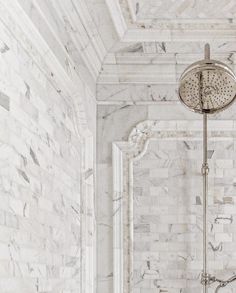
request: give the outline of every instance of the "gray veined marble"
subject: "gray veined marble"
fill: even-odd
[[[90,87],[73,67],[72,53],[61,50],[63,41],[63,21],[45,3],[29,1],[14,1],[7,4],[0,0],[1,23],[0,29],[0,181],[0,292],[92,292],[95,288],[95,234],[94,173],[95,115],[95,97]],[[53,35],[51,30],[56,30],[57,26],[61,29],[57,39]],[[46,20],[51,11],[55,18]],[[66,65],[61,63],[64,59],[69,60]]]
[[[184,109],[177,101],[177,85],[180,74],[187,65],[199,59],[206,39],[211,43],[214,56],[235,70],[235,2],[230,0],[214,1],[90,0],[40,1],[0,0],[0,208],[0,292],[124,293],[199,293],[199,276],[202,253],[200,248],[202,220],[201,216],[202,200],[199,171],[201,151],[200,117]],[[235,191],[236,187],[235,140],[235,104],[229,111],[215,115],[210,122],[211,145],[208,154],[211,169],[209,202],[210,206],[209,245],[210,269],[218,268],[217,274],[226,279],[229,272],[235,271]],[[230,287],[224,292],[235,293],[235,288]]]
[[[136,126],[132,131],[127,141],[113,143],[113,194],[123,202],[113,216],[113,224],[114,288],[114,292],[157,292],[198,292],[202,289],[199,280],[202,267],[202,215],[201,177],[198,157],[202,150],[200,121],[144,121]],[[234,169],[235,159],[234,155],[229,159],[225,159],[228,155],[225,146],[226,142],[232,143],[236,138],[232,133],[235,127],[234,123],[228,123],[232,127],[222,132],[225,126],[212,119],[209,128],[210,136],[209,149],[214,153],[209,162],[213,174],[210,181],[209,198],[209,243],[208,247],[209,255],[209,266],[211,271],[221,275],[231,274],[234,261],[232,258],[235,229],[233,224],[235,213],[232,202],[228,199],[223,201],[227,194],[221,192],[222,204],[215,204],[214,200],[222,186],[220,181],[216,181],[218,170],[230,170]],[[234,179],[225,175],[224,178],[231,187],[234,183]],[[115,200],[114,209],[118,207]],[[218,214],[221,210],[225,214]]]

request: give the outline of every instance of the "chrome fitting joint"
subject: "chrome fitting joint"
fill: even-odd
[[[202,273],[201,278],[201,284],[204,285],[209,285],[215,282],[216,280],[216,278],[212,276],[211,275],[206,273],[207,274]]]
[[[210,170],[207,163],[205,164],[203,164],[202,167],[201,171],[202,175],[208,175]]]

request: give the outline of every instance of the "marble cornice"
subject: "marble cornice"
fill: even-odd
[[[236,38],[236,28],[235,19],[226,16],[233,13],[230,9],[230,5],[223,14],[218,9],[214,14],[203,10],[203,17],[198,15],[199,11],[195,11],[193,7],[190,9],[194,16],[186,18],[184,12],[179,11],[180,15],[176,14],[170,9],[169,13],[175,16],[161,19],[159,14],[156,18],[149,17],[140,19],[137,12],[134,7],[135,3],[131,0],[105,0],[111,15],[112,21],[117,33],[119,39],[108,52],[104,60],[97,82],[99,84],[124,83],[143,83],[172,84],[177,82],[180,73],[185,69],[179,66],[182,64],[189,64],[203,58],[199,52],[195,55],[196,48],[202,48],[202,44],[209,42],[212,46],[212,55],[223,62],[234,65],[234,45]],[[171,46],[165,44],[176,44],[175,50],[169,54],[168,47]],[[187,48],[185,54],[181,54],[183,48]],[[151,9],[151,3],[147,2],[146,4]],[[136,1],[136,5],[139,5],[139,1]],[[183,10],[189,8],[180,7]]]
[[[103,42],[93,21],[87,8],[85,1],[72,1],[74,2],[66,1],[61,1],[61,7],[59,7],[59,2],[55,2],[55,7],[56,7],[61,19],[67,19],[71,28],[70,32],[68,31],[78,51],[81,55],[87,67],[90,71],[94,78],[95,81],[101,69],[102,62],[106,54],[106,50],[104,46]]]

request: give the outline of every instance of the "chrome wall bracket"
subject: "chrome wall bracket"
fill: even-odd
[[[216,280],[216,278],[207,273],[202,273],[201,278],[201,283],[202,285],[207,286],[213,284]]]

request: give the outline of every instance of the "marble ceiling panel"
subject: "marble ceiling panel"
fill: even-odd
[[[197,1],[193,0],[157,0],[131,0],[132,4],[130,6],[133,10],[136,16],[137,21],[143,20],[162,19],[194,19],[192,18],[201,19],[231,19],[236,17],[236,2],[233,0],[216,0],[212,1],[200,0]]]

